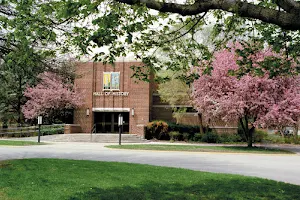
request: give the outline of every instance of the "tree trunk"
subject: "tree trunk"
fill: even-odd
[[[8,128],[7,122],[9,121],[5,118],[3,120],[2,128]]]
[[[294,133],[294,138],[297,139],[298,137],[298,123],[294,125],[295,132]]]
[[[247,146],[249,147],[253,147],[252,142],[252,134],[250,135],[249,133],[249,138],[247,142]]]
[[[21,105],[20,100],[21,102],[20,97],[18,97],[18,104],[17,108],[18,118],[17,120],[18,124],[21,124]]]
[[[243,118],[239,118],[239,122],[242,128],[244,136],[245,136],[246,141],[248,141],[248,137],[246,127],[244,124]]]
[[[204,135],[202,134],[204,134],[203,125],[202,114],[200,113],[198,113],[198,117],[200,129],[200,134]]]
[[[253,134],[255,131],[255,127],[253,126],[249,129],[248,127],[248,135],[249,133],[248,141],[248,147],[252,147],[253,145]]]
[[[283,139],[284,137],[284,128],[280,128],[280,131],[279,131]]]
[[[247,114],[244,118],[244,121],[241,117],[239,120],[240,122],[245,135],[246,136],[247,144],[248,147],[252,147],[253,145],[253,134],[255,130],[255,128],[253,125],[249,130],[248,118]]]
[[[18,126],[20,126],[21,122],[21,106],[22,90],[22,79],[20,75],[19,78],[18,92],[17,93],[18,97],[17,110],[18,116],[17,123],[18,121]]]

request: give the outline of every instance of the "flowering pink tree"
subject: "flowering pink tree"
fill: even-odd
[[[24,95],[29,99],[26,103],[22,108],[22,111],[26,119],[31,119],[35,118],[39,115],[49,117],[55,112],[59,112],[67,109],[71,109],[81,105],[82,103],[82,99],[79,93],[75,90],[71,84],[67,84],[63,82],[62,78],[58,75],[54,73],[50,72],[44,72],[37,77],[41,79],[39,84],[34,87],[29,87],[25,89]]]
[[[235,52],[236,48],[241,48],[236,46],[216,52],[212,64],[213,69],[211,75],[205,75],[200,71],[200,78],[194,82],[194,90],[193,94],[196,107],[203,115],[204,119],[209,120],[214,118],[218,118],[228,122],[239,121],[243,129],[245,136],[248,141],[248,146],[252,146],[252,140],[254,131],[256,127],[275,127],[280,129],[285,126],[292,126],[296,125],[300,112],[300,80],[299,76],[293,77],[289,76],[280,76],[269,78],[268,72],[261,76],[253,76],[249,74],[243,76],[239,79],[235,76],[230,76],[228,73],[229,70],[236,70],[240,67],[235,63],[239,58]],[[248,58],[252,63],[252,67],[257,67],[260,61],[269,56],[278,56],[269,50],[265,50],[257,53]]]

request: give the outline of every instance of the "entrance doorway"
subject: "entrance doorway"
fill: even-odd
[[[96,133],[118,133],[119,131],[118,122],[118,118],[119,114],[122,114],[124,123],[123,124],[123,133],[129,133],[129,112],[94,112],[94,123],[96,127]]]

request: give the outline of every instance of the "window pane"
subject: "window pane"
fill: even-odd
[[[118,72],[112,72],[111,75],[111,89],[119,89],[120,81],[120,73]]]
[[[112,89],[110,88],[111,82],[111,78],[110,73],[103,73],[103,89]]]

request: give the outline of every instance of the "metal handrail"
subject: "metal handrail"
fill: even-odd
[[[91,134],[96,133],[96,124],[94,124],[92,128]]]
[[[96,124],[94,124],[91,131],[90,138],[90,142],[94,141],[93,140],[93,133],[97,132],[96,131]]]

